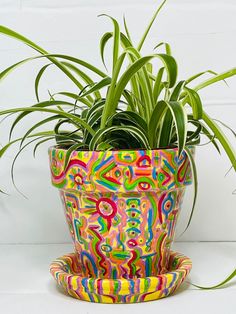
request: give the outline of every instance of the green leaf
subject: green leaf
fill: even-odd
[[[93,129],[97,123],[98,124],[101,119],[102,112],[102,108],[98,109],[93,113],[88,120],[88,123]],[[96,126],[99,127],[99,126],[100,125]]]
[[[63,64],[77,74],[83,81],[86,85],[90,85],[94,84],[94,82],[85,72],[81,70],[73,64],[70,63],[65,61],[62,61],[62,65]],[[101,98],[101,93],[100,95],[99,91],[97,91],[93,93],[96,98]],[[91,102],[93,102],[92,96],[91,98],[89,95],[88,100]],[[84,85],[81,84],[81,90],[84,89]]]
[[[221,121],[217,119],[212,119],[215,121],[219,123],[227,129],[231,131],[231,132],[234,136],[235,138],[236,136],[236,132],[230,127]]]
[[[206,80],[193,88],[196,92],[197,91],[215,83],[226,79],[232,76],[236,75],[236,68],[234,68],[230,70],[220,74],[216,75],[215,76],[211,78]]]
[[[188,96],[188,100],[187,101],[192,108],[193,116],[193,117],[195,120],[199,120],[202,119],[203,111],[203,107],[199,94],[194,90],[186,87],[184,88]]]
[[[81,119],[76,115],[64,112],[63,110],[63,112],[59,110],[45,108],[35,107],[24,107],[20,108],[15,108],[2,111],[0,111],[0,116],[3,115],[5,115],[10,113],[25,112],[23,113],[30,112],[45,112],[50,113],[59,114],[66,118],[67,118],[72,121],[72,122],[82,126],[86,129],[93,135],[95,133],[93,129],[83,120]]]
[[[102,37],[100,41],[100,54],[104,65],[106,68],[105,62],[104,53],[105,47],[108,41],[113,37],[114,33],[112,32],[106,32]],[[129,39],[124,33],[120,32],[120,39],[122,47],[125,49],[129,47],[134,47]]]
[[[4,146],[0,149],[0,158],[3,156],[8,149],[9,147],[10,149],[10,145],[11,146],[15,143],[16,143],[22,139],[23,138],[19,138],[14,140],[10,142],[9,142]]]
[[[113,47],[113,74],[114,72],[117,61],[119,57],[119,53],[120,39],[120,30],[118,22],[112,17],[108,15],[104,14],[102,14],[98,16],[105,16],[111,19],[113,23],[114,27],[114,31],[113,38],[114,36]]]
[[[195,208],[196,204],[198,189],[198,182],[197,171],[195,161],[191,151],[188,147],[185,146],[184,150],[186,153],[188,157],[190,164],[192,172],[193,178],[193,183],[194,181],[193,187],[194,185],[194,193],[193,202],[191,210],[189,219],[187,225],[185,229],[181,235],[186,232],[191,223]]]
[[[77,140],[81,141],[82,139],[81,135],[77,133],[79,132],[77,131],[81,131],[81,127],[77,125],[75,126],[77,126],[76,130],[72,131],[66,131],[68,130],[62,131],[60,131],[60,127],[64,124],[68,124],[72,123],[71,120],[67,119],[60,119],[56,124],[54,128],[55,136],[60,135],[65,136],[63,135],[69,136],[74,138],[72,139],[77,141]]]
[[[68,148],[66,153],[64,165],[64,169],[66,169],[68,165],[71,155],[71,154],[79,148],[84,146],[84,143],[77,143],[73,145],[69,148]]]
[[[152,63],[147,63],[146,67],[148,72],[152,74],[153,72],[153,67]]]
[[[54,115],[54,116],[46,118],[46,119],[41,120],[37,123],[32,126],[34,127],[29,128],[25,134],[22,138],[20,145],[20,149],[21,148],[24,142],[34,130],[43,125],[52,121],[60,119],[63,116],[59,115]]]
[[[106,135],[113,132],[121,131],[125,131],[133,135],[139,141],[142,146],[141,148],[145,148],[150,149],[149,144],[145,134],[139,129],[137,127],[133,126],[110,126],[112,127],[107,127],[103,129],[99,129],[94,135],[90,143],[89,148],[91,151],[96,150],[96,146],[101,142],[102,142],[102,138]]]
[[[7,75],[16,68],[21,65],[30,61],[37,60],[37,59],[46,58],[52,61],[52,59],[59,58],[73,62],[79,64],[84,67],[98,75],[102,77],[104,77],[108,76],[97,68],[90,64],[80,59],[73,57],[65,55],[59,54],[45,54],[45,55],[28,58],[20,61],[12,65],[0,73],[0,81]],[[76,78],[74,78],[74,82],[78,88],[80,85],[80,84]],[[54,62],[53,62],[54,64],[56,63]],[[66,68],[67,67],[63,66],[64,67]],[[66,70],[68,72],[67,68]],[[0,28],[1,29],[1,25]]]
[[[54,63],[50,63],[48,64],[47,64],[41,68],[36,77],[35,82],[35,93],[37,101],[39,102],[39,93],[38,88],[40,80],[45,71],[49,66],[53,64]]]
[[[21,141],[22,139],[22,137],[18,138],[9,142],[4,146],[0,149],[0,158],[4,155],[7,150],[14,144]],[[48,132],[43,131],[41,132],[37,132],[39,133],[32,134],[28,136],[29,138],[36,137],[44,136],[48,135]]]
[[[129,93],[130,97],[132,97],[133,101],[135,105],[136,106],[134,111],[140,112],[139,113],[142,117],[146,119],[146,115],[144,113],[144,109],[145,105],[142,101],[142,99],[136,96],[133,92],[129,91],[126,89],[125,89],[122,94],[124,97],[125,99],[125,97],[124,93],[127,92]]]
[[[170,101],[175,101],[179,100],[180,95],[183,87],[184,87],[185,83],[185,81],[180,81],[176,86],[173,91],[170,98]]]
[[[139,50],[140,51],[150,30],[154,22],[155,21],[158,14],[166,2],[166,0],[164,0],[158,8],[154,14],[145,31],[138,45],[137,50]]]
[[[126,49],[130,47],[133,47],[134,48],[132,43],[129,39],[125,34],[121,32],[120,34],[121,38],[121,44],[124,49]]]
[[[157,148],[157,130],[162,120],[163,116],[166,111],[168,107],[165,101],[159,101],[155,107],[153,111],[149,122],[148,129],[148,134],[150,145],[152,149]]]
[[[111,78],[109,77],[105,77],[107,78],[103,78],[100,82],[94,84],[88,91],[84,92],[83,91],[80,95],[80,97],[84,97],[87,96],[96,91],[98,91],[104,87],[110,85],[111,83]]]
[[[60,134],[56,134],[55,137],[56,143],[61,147],[69,147],[75,143],[81,143],[81,138],[76,136],[74,136],[76,135],[71,133],[73,132],[61,132]]]
[[[125,15],[123,17],[123,22],[126,34],[128,39],[129,39],[130,43],[132,43],[131,37],[129,32],[126,20]]]
[[[1,25],[0,26],[0,33],[9,36],[22,42],[29,46],[43,55],[48,55],[48,52],[30,40],[18,33],[12,30]],[[79,83],[76,78],[72,75],[70,71],[68,71],[66,67],[60,62],[55,58],[51,56],[46,57],[53,63],[67,75],[73,83],[77,86],[79,85]],[[24,63],[27,61],[25,60],[21,62]],[[16,66],[14,65],[13,64],[12,69]],[[17,66],[20,65],[19,61],[17,65]],[[31,60],[33,59],[31,58],[30,58]]]
[[[168,87],[171,88],[175,85],[177,79],[178,69],[177,64],[175,60],[172,56],[165,54],[158,54],[153,56],[160,58],[165,66],[166,72],[167,70],[168,80]]]
[[[135,102],[131,94],[128,90],[124,90],[122,94],[127,102],[128,104],[128,108],[126,109],[134,112],[136,112],[136,107]]]
[[[90,108],[89,109],[85,118],[88,123],[89,123],[91,117],[98,111],[102,109],[103,109],[103,107],[105,103],[106,100],[105,99],[101,99],[94,103],[94,105]]]
[[[162,79],[165,68],[163,67],[161,68],[160,68],[156,77],[153,90],[153,95],[155,103],[156,103],[161,92],[164,86],[162,83]]]
[[[101,128],[104,128],[105,122],[110,115],[114,114],[119,101],[124,90],[126,86],[132,77],[144,66],[152,59],[155,57],[160,59],[164,64],[167,71],[168,79],[168,84],[170,88],[175,84],[177,77],[177,66],[176,62],[174,58],[170,56],[162,54],[154,54],[156,55],[151,55],[143,57],[137,60],[124,72],[115,86],[114,81],[115,83],[118,76],[117,74],[112,80],[112,83],[107,97],[107,101],[104,107],[104,111],[102,117]],[[120,71],[120,65],[119,68]],[[123,59],[122,62],[123,64]]]
[[[102,38],[100,44],[100,50],[102,59],[104,60],[104,52],[105,46],[108,40],[113,37],[113,33],[111,32],[107,33],[105,33]],[[134,76],[133,78],[132,76],[130,83],[131,83],[132,93],[134,95],[138,98],[140,97],[139,86],[138,79]],[[124,49],[130,48],[133,47],[132,43],[126,35],[121,32],[120,35],[121,44]],[[136,60],[135,59],[137,56],[135,58],[134,54],[129,53],[129,58],[131,63],[132,63]],[[140,106],[138,102],[137,105],[139,109],[140,112],[143,112],[142,108]],[[138,53],[137,49],[136,52]],[[125,95],[128,97],[130,97],[126,95],[128,94]]]
[[[86,99],[82,97],[81,97],[77,94],[76,94],[69,92],[58,92],[54,94],[53,95],[53,96],[62,95],[73,99],[76,100],[76,104],[78,101],[84,104],[88,107],[91,107],[92,106],[91,102],[90,102]],[[78,105],[74,104],[72,105],[78,107],[76,106]]]
[[[209,290],[219,288],[224,285],[230,281],[235,277],[236,277],[236,268],[227,278],[218,284],[211,286],[207,287],[201,286],[191,283],[191,285],[193,285],[195,287],[200,288],[198,289]]]
[[[159,140],[159,144],[161,147],[165,147],[170,145],[171,141],[172,132],[173,122],[172,114],[170,110],[170,108],[166,113],[163,122],[162,127],[160,133]],[[180,81],[176,86],[173,91],[170,97],[170,101],[178,101],[180,94],[182,89],[185,84],[185,81]]]
[[[199,77],[207,73],[215,75],[216,75],[218,74],[214,71],[210,70],[207,70],[196,74],[192,76],[188,79],[186,80],[186,84],[188,84]]]
[[[31,108],[36,107],[42,108],[45,107],[52,106],[65,105],[72,106],[74,105],[70,103],[65,101],[43,101],[45,102],[38,103],[32,106]],[[9,135],[9,141],[11,138],[12,134],[15,127],[19,122],[20,121],[32,111],[29,110],[20,110],[23,111],[14,121],[11,126],[10,132]],[[17,112],[19,111],[14,111],[14,108],[13,110],[9,112]],[[2,114],[1,111],[0,114]],[[61,114],[61,111],[60,112]]]
[[[180,156],[185,146],[187,130],[187,114],[183,106],[179,102],[175,101],[168,101],[170,102],[165,102],[169,109],[173,119],[175,125],[177,137],[178,147],[178,156]],[[167,143],[167,147],[170,144],[165,142],[165,146]]]
[[[143,111],[143,106],[140,106],[141,93],[140,89],[140,85],[138,79],[139,78],[135,75],[131,78],[130,82],[131,88],[130,95],[131,93],[133,97],[134,96],[136,104],[141,115],[145,116],[144,109]],[[125,51],[129,48],[134,48],[136,52],[140,56],[139,52],[133,46],[132,42],[121,32],[121,44]],[[136,58],[140,58],[130,53],[128,55],[131,65],[134,61],[135,63]],[[140,100],[136,102],[136,100],[138,99]]]
[[[109,144],[105,142],[101,142],[103,143],[98,144],[97,148],[98,152],[100,150],[106,150],[107,151],[113,149],[113,147]]]
[[[234,150],[234,149],[221,129],[214,120],[209,117],[206,112],[203,112],[203,120],[208,126],[219,141],[224,149],[235,171],[236,171],[236,153]]]
[[[202,125],[200,124],[198,124],[196,130],[194,131],[189,131],[187,132],[187,136],[186,145],[190,142],[195,139],[199,139],[200,134],[202,130]]]
[[[154,101],[152,91],[152,87],[149,78],[147,67],[149,63],[148,63],[141,69],[143,70],[137,73],[139,83],[140,91],[141,92],[143,96],[143,100],[145,103],[145,111],[147,118],[147,120],[149,120],[152,108],[154,107]],[[135,62],[135,60],[142,58],[141,57],[140,53],[133,47],[128,47],[126,50],[128,54],[131,54],[134,58],[130,60],[134,60],[132,61]]]
[[[120,124],[124,123],[126,125],[132,124],[139,128],[144,132],[148,131],[147,130],[147,124],[145,120],[138,114],[134,112],[130,111],[123,111],[115,114],[108,119],[107,123],[109,126],[110,119],[113,123],[113,124],[117,125],[116,122]]]
[[[19,156],[26,147],[30,145],[37,140],[53,135],[55,134],[53,133],[55,132],[51,131],[40,132],[45,135],[43,135],[33,139],[29,142],[24,145],[18,152],[15,156],[12,163],[11,170],[11,176],[12,182],[17,191],[24,197],[26,198],[24,194],[19,190],[15,183],[14,174],[14,170],[15,164]]]
[[[70,69],[80,77],[86,85],[90,85],[94,83],[94,81],[83,71],[77,67],[73,64],[69,62],[65,61],[62,61],[61,63]],[[84,88],[83,84],[82,86],[81,84],[82,88]],[[99,97],[100,97],[100,95],[96,96]]]
[[[218,145],[215,140],[215,135],[212,135],[208,128],[204,125],[201,121],[193,120],[193,116],[192,115],[188,115],[188,121],[194,125],[198,127],[200,124],[202,131],[202,132],[210,141],[215,147],[219,154],[221,154],[220,149]]]
[[[110,39],[113,37],[113,33],[109,32],[106,32],[102,37],[100,41],[100,53],[103,64],[106,69],[107,70],[108,70],[105,63],[104,53],[105,47],[107,43],[109,40]]]
[[[162,42],[160,43],[154,47],[154,50],[164,45],[165,46],[165,50],[167,55],[171,55],[171,48],[169,44],[165,42]]]
[[[35,144],[37,145],[34,146],[33,153],[34,159],[36,156],[36,152],[39,146],[46,142],[50,141],[51,140],[55,140],[55,139],[54,135],[53,137],[50,137],[42,140]]]
[[[159,146],[162,147],[167,147],[170,145],[171,141],[173,125],[173,111],[172,113],[169,107],[166,113],[163,120],[162,125],[160,129],[159,142]]]
[[[111,106],[116,108],[116,106],[112,106],[112,102],[113,100],[117,82],[118,77],[126,55],[126,52],[125,52],[121,54],[116,64],[112,78],[111,84],[108,91],[106,98],[106,101],[104,105],[103,113],[101,121],[101,128],[102,130],[105,126],[107,120],[110,115],[115,113],[115,110],[111,110],[114,108],[111,109]],[[118,105],[118,103],[114,105]]]

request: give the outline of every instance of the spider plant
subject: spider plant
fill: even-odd
[[[67,148],[66,165],[72,152],[79,149],[85,150],[136,149],[152,149],[172,147],[177,147],[179,155],[184,151],[188,154],[193,169],[195,192],[193,206],[187,226],[189,226],[193,213],[197,192],[197,175],[194,161],[190,147],[199,145],[205,136],[219,153],[221,148],[225,151],[233,167],[236,171],[236,153],[221,128],[219,122],[211,118],[204,110],[199,91],[217,82],[222,81],[236,74],[236,67],[220,74],[210,70],[200,72],[184,80],[178,80],[178,65],[172,54],[170,45],[164,42],[154,45],[154,52],[148,55],[142,55],[142,49],[151,28],[166,0],[157,9],[142,36],[138,44],[134,44],[128,29],[125,17],[123,21],[123,32],[120,24],[112,17],[104,14],[100,17],[109,18],[114,28],[103,35],[100,41],[100,53],[104,67],[104,71],[83,60],[67,55],[50,53],[22,35],[4,26],[0,26],[0,33],[18,40],[35,50],[39,55],[22,60],[12,65],[0,73],[0,80],[4,79],[11,71],[18,67],[34,60],[43,59],[48,62],[40,69],[35,79],[35,87],[36,103],[29,107],[12,108],[0,111],[0,116],[6,117],[18,114],[10,128],[9,141],[0,151],[0,158],[13,143],[20,142],[20,149],[13,162],[13,166],[18,155],[29,145],[34,143],[34,154],[39,146],[45,142],[55,140],[57,144]],[[77,89],[77,94],[70,91],[60,91],[49,95],[48,99],[41,100],[39,93],[39,84],[47,69],[53,66],[59,68]],[[30,128],[23,136],[13,139],[13,132],[18,124],[28,115],[34,112],[42,112],[48,115]],[[112,67],[109,72],[106,65],[104,52],[109,41],[113,41],[112,56]],[[47,131],[40,131],[36,129],[55,121],[55,126]],[[210,76],[194,86],[194,81],[206,75]],[[155,59],[159,59],[160,66],[156,66]],[[65,128],[70,125],[69,130]]]
[[[40,144],[55,139],[57,144],[68,148],[68,159],[72,151],[78,149],[100,150],[117,149],[153,149],[169,147],[178,147],[179,155],[184,149],[190,155],[188,147],[199,144],[205,135],[220,153],[221,146],[228,156],[233,168],[236,170],[236,154],[217,122],[205,112],[199,93],[201,89],[232,76],[236,74],[236,67],[230,70],[220,74],[209,70],[200,72],[185,80],[178,81],[178,70],[177,63],[172,55],[170,45],[162,42],[154,47],[155,52],[149,55],[142,56],[141,50],[151,28],[166,0],[158,7],[138,44],[134,46],[124,17],[124,33],[119,24],[114,18],[104,14],[99,15],[110,19],[113,25],[113,31],[107,32],[103,35],[100,41],[100,50],[101,58],[105,68],[105,72],[85,61],[71,56],[60,54],[51,54],[27,38],[4,26],[0,26],[0,33],[21,41],[37,51],[40,55],[22,60],[12,65],[0,73],[0,80],[4,79],[7,74],[19,66],[31,61],[43,58],[49,62],[42,67],[35,78],[35,93],[37,101],[32,107],[11,108],[0,112],[1,116],[7,117],[13,114],[18,114],[10,129],[9,142],[0,151],[0,158],[13,143],[20,142],[20,152],[31,143],[35,143],[34,153]],[[45,72],[51,66],[56,66],[67,76],[76,87],[79,92],[61,91],[49,96],[49,99],[41,101],[39,95],[39,83]],[[27,115],[34,112],[48,112],[49,116],[35,124],[20,138],[12,139],[14,129]],[[107,42],[113,40],[112,63],[111,76],[106,68],[104,53]],[[35,132],[38,128],[55,120],[55,128],[42,132]],[[212,76],[193,87],[188,87],[193,81],[207,73]],[[154,59],[160,59],[161,66],[155,68]],[[61,129],[69,124],[75,129],[71,131]],[[156,49],[164,48],[164,53],[157,53]]]

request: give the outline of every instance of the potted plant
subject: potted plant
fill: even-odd
[[[11,71],[22,64],[37,59],[45,59],[50,61],[40,69],[35,80],[35,91],[37,103],[30,107],[12,108],[0,112],[0,116],[6,117],[13,114],[18,114],[10,128],[10,141],[0,151],[0,158],[13,143],[20,142],[20,149],[13,162],[12,170],[18,155],[29,145],[35,142],[34,153],[41,144],[51,140],[56,140],[56,145],[49,148],[50,166],[53,185],[59,189],[76,252],[59,258],[51,264],[51,272],[59,284],[71,295],[79,299],[95,302],[119,303],[138,302],[158,299],[173,293],[185,279],[191,268],[191,259],[181,254],[170,250],[176,224],[186,186],[193,181],[195,190],[193,205],[187,227],[191,223],[197,192],[197,173],[194,160],[195,147],[205,135],[219,152],[219,145],[224,149],[234,169],[236,169],[236,154],[219,126],[204,110],[198,91],[206,87],[236,74],[236,68],[220,74],[211,71],[201,72],[185,80],[177,81],[177,65],[168,43],[160,43],[154,49],[164,48],[165,52],[141,56],[141,50],[145,40],[160,10],[166,1],[163,1],[151,20],[138,45],[134,46],[125,20],[123,33],[116,19],[105,15],[113,24],[113,31],[105,33],[101,38],[100,45],[101,58],[105,66],[104,50],[108,41],[113,40],[112,73],[110,75],[81,59],[61,54],[50,54],[30,40],[10,29],[0,25],[0,33],[19,40],[38,52],[39,56],[26,59],[12,65],[0,73],[1,80]],[[78,94],[66,91],[50,95],[49,100],[40,101],[38,89],[40,81],[47,68],[52,65],[58,67],[78,89]],[[12,133],[15,128],[26,116],[33,112],[49,113],[48,117],[35,124],[20,138],[12,139]],[[211,77],[191,89],[189,84],[207,72],[211,73]],[[36,129],[55,121],[55,126],[49,130],[40,132]],[[153,62],[156,58],[163,64],[157,70]],[[223,282],[230,280],[235,272]],[[92,79],[90,73],[97,78]]]

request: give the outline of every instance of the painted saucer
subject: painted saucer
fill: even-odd
[[[190,259],[180,253],[171,251],[168,270],[170,270],[164,274],[144,278],[126,279],[102,279],[82,277],[80,270],[81,268],[77,255],[73,253],[68,254],[61,257],[52,262],[50,266],[50,271],[57,282],[68,294],[77,299],[91,302],[104,303],[135,303],[155,300],[166,297],[169,295],[174,293],[185,279],[189,273],[192,267],[192,263]]]

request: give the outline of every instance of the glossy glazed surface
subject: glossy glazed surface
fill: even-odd
[[[130,303],[143,302],[160,299],[173,293],[181,284],[191,270],[192,264],[190,259],[179,253],[175,252],[171,252],[168,267],[168,272],[164,274],[153,277],[149,277],[136,279],[104,279],[84,278],[81,273],[82,270],[80,261],[75,253],[65,255],[52,262],[50,268],[50,272],[61,287],[74,298],[91,302],[104,303]]]
[[[84,277],[120,279],[142,278],[162,274],[167,271],[171,244],[173,240],[175,227],[184,194],[185,186],[191,183],[191,174],[189,161],[184,151],[178,159],[177,149],[156,150],[92,152],[76,151],[70,157],[69,162],[65,166],[66,150],[50,148],[50,162],[53,185],[59,188],[64,207],[67,220],[74,243],[76,252],[80,261],[81,271]]]

